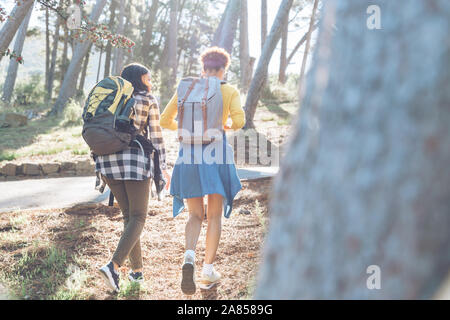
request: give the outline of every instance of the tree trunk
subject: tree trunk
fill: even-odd
[[[62,60],[60,68],[61,75],[60,76],[60,83],[62,84],[68,65],[68,41],[69,35],[68,28],[64,26],[64,43],[63,47]]]
[[[30,7],[34,6],[34,0],[26,0],[20,5],[15,6],[10,14],[11,18],[8,18],[0,32],[0,53],[6,51],[11,42],[25,17],[29,11]],[[3,56],[0,55],[0,62]]]
[[[50,21],[49,8],[45,7],[45,42],[46,40],[45,49],[45,88],[47,88],[48,83],[49,79],[50,67],[50,31],[49,27],[50,25]],[[44,100],[48,101],[50,99],[48,98],[49,94],[47,90],[46,95],[46,99]]]
[[[120,75],[121,72],[124,64],[124,55],[123,48],[118,48],[117,46],[114,51],[113,71],[114,75]],[[125,21],[125,0],[119,0],[119,20],[118,18],[119,23],[117,31],[117,33],[122,35],[124,33]]]
[[[52,109],[51,114],[60,114],[63,110],[67,102],[76,92],[76,83],[79,73],[83,59],[86,55],[92,42],[88,41],[84,41],[86,42],[78,43],[75,47],[71,61],[67,71],[57,99]],[[96,24],[102,11],[107,1],[108,0],[97,0],[93,8],[90,16],[90,20]]]
[[[292,59],[295,55],[299,49],[306,41],[308,37],[309,32],[307,32],[300,40],[295,47],[291,52],[288,57],[287,59],[287,63],[286,67],[289,65]],[[319,25],[315,24],[312,31],[314,31],[318,26]]]
[[[246,122],[245,129],[254,128],[253,119],[262,89],[267,78],[268,66],[274,51],[280,39],[284,21],[288,15],[292,6],[293,0],[283,0],[280,6],[269,35],[267,38],[252,81],[249,90],[245,106]]]
[[[299,93],[300,101],[303,94],[302,91],[303,82],[305,71],[308,54],[310,46],[311,36],[313,29],[315,18],[315,16],[319,0],[315,0],[310,21],[310,24],[307,36],[306,44],[304,53],[304,57],[303,57],[301,69],[299,81]]]
[[[240,29],[240,85],[241,89],[245,94],[248,90],[248,85],[252,76],[250,68],[249,42],[248,27],[248,4],[247,0],[242,0],[241,3]]]
[[[267,4],[267,0],[261,0],[261,51],[264,47],[264,45],[267,37],[268,27],[268,19]]]
[[[178,13],[178,0],[170,0],[170,21],[169,28],[167,36],[167,59],[164,68],[165,69],[162,73],[162,92],[161,92],[163,101],[167,101],[173,93],[174,87],[176,82],[177,64],[177,48],[178,26],[177,11]]]
[[[92,47],[92,43],[91,46],[89,48],[88,52],[85,57],[84,59],[80,81],[78,88],[78,92],[80,96],[84,94],[84,86],[87,73],[87,69],[89,64],[90,52],[90,51]]]
[[[281,39],[281,49],[280,58],[279,75],[278,80],[281,84],[285,84],[287,80],[286,76],[287,62],[287,48],[288,38],[289,20],[289,16],[286,16],[286,18],[283,24],[283,27]]]
[[[9,103],[11,99],[17,76],[17,72],[18,70],[19,64],[16,59],[11,59],[9,63],[7,74],[3,88],[3,95],[2,99]],[[28,26],[33,9],[33,4],[29,9],[28,13],[25,17],[18,31],[15,41],[14,45],[14,49],[13,49],[15,53],[21,56]]]
[[[212,42],[212,46],[218,46],[219,44],[222,33],[223,28],[227,14],[228,13],[230,9],[231,1],[229,0],[227,3],[226,7],[223,14],[222,13],[221,19],[217,28],[214,34],[214,36]]]
[[[218,46],[224,49],[231,54],[232,53],[233,45],[236,34],[237,29],[237,25],[240,15],[240,0],[229,0],[230,6],[227,11],[219,39]]]
[[[106,50],[105,59],[104,78],[108,77],[110,74],[111,70],[111,66],[112,46],[111,44],[108,40],[106,47],[105,52]],[[115,0],[111,0],[110,9],[110,16],[109,25],[108,23],[109,30],[113,30],[115,18],[115,13],[117,5],[117,3]]]
[[[447,38],[450,31],[450,1],[437,0],[431,5],[423,1],[411,2],[406,11],[401,1],[383,1],[382,31],[366,28],[367,8],[374,1],[330,0],[325,4],[320,31],[312,67],[307,77],[307,91],[297,122],[293,127],[287,152],[275,181],[270,209],[271,219],[255,294],[255,299],[427,299],[432,297],[450,269],[450,213],[450,172],[447,167],[450,162],[450,89],[450,43]],[[370,289],[376,282],[372,276],[380,275],[380,290]],[[380,273],[368,271],[368,266],[378,265]]]
[[[103,50],[103,45],[101,45],[100,49],[99,58],[97,74],[96,79],[96,83],[98,83],[100,79],[99,80],[100,74],[102,60]]]
[[[151,6],[149,10],[149,16],[147,21],[146,22],[146,26],[145,31],[143,37],[143,43],[141,49],[141,55],[143,59],[147,58],[149,56],[150,50],[150,45],[152,40],[153,32],[153,28],[155,24],[156,20],[156,16],[158,11],[159,5],[159,0],[153,0]]]
[[[56,63],[57,55],[57,51],[59,40],[59,34],[60,26],[62,22],[62,21],[59,15],[56,22],[55,30],[53,46],[51,55],[51,59],[48,77],[47,88],[47,101],[50,101],[52,99],[52,95],[54,80],[54,76]],[[60,0],[60,2],[59,6],[62,7],[63,3],[62,4],[62,0]]]

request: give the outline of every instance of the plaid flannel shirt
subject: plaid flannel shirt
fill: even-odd
[[[126,149],[111,155],[97,156],[96,161],[96,172],[100,173],[108,178],[116,180],[144,180],[153,176],[153,161],[144,154],[143,150],[139,148],[130,147]],[[162,135],[162,131],[159,122],[159,115],[160,117],[158,102],[153,96],[146,92],[138,92],[133,96],[136,101],[135,106],[135,113],[133,117],[134,124],[141,134],[150,139],[153,145],[159,152],[161,170],[166,170],[166,154]]]

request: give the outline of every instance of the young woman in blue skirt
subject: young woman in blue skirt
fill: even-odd
[[[189,162],[181,161],[185,152],[189,152],[194,146],[184,143],[180,143],[179,157],[173,171],[170,192],[173,197],[173,214],[175,218],[184,208],[184,199],[186,199],[189,215],[185,231],[186,250],[183,263],[181,289],[186,294],[194,294],[196,289],[195,278],[195,250],[205,215],[204,198],[207,198],[207,224],[205,259],[200,278],[198,282],[200,287],[204,289],[210,289],[220,280],[221,276],[213,267],[221,234],[222,212],[226,218],[229,218],[232,210],[233,199],[242,187],[235,167],[232,148],[228,143],[224,134],[222,140],[213,143],[223,149],[224,161],[213,163],[202,161]],[[223,128],[228,131],[241,129],[245,123],[245,114],[242,107],[238,90],[223,81],[220,87],[223,100]],[[214,77],[222,81],[231,62],[230,55],[221,48],[214,47],[206,50],[201,56],[201,60],[204,77]],[[178,113],[178,97],[176,93],[169,102],[161,116],[160,123],[162,127],[174,130],[178,130],[178,123],[175,119]],[[211,145],[199,145],[203,152]],[[231,117],[232,125],[227,127],[227,119]]]

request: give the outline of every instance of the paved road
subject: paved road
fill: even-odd
[[[109,195],[109,191],[105,191],[102,195],[94,189],[95,177],[73,177],[46,179],[25,180],[17,181],[0,182],[0,212],[4,212],[13,210],[37,208],[46,209],[69,207],[79,203],[90,202],[100,202],[107,201]],[[271,167],[254,167],[252,168],[238,169],[238,174],[242,181],[254,180],[268,178],[274,176],[277,172],[279,168]]]

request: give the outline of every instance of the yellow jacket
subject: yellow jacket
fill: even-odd
[[[241,104],[240,96],[238,90],[234,87],[228,84],[221,84],[221,90],[223,98],[223,123],[225,127],[229,115],[230,117],[231,115],[232,123],[231,129],[237,130],[242,128],[245,123],[245,114]],[[166,128],[172,130],[178,130],[178,123],[174,120],[177,115],[178,111],[178,98],[176,92],[175,94],[171,99],[161,115],[160,119],[160,123],[161,127]]]

